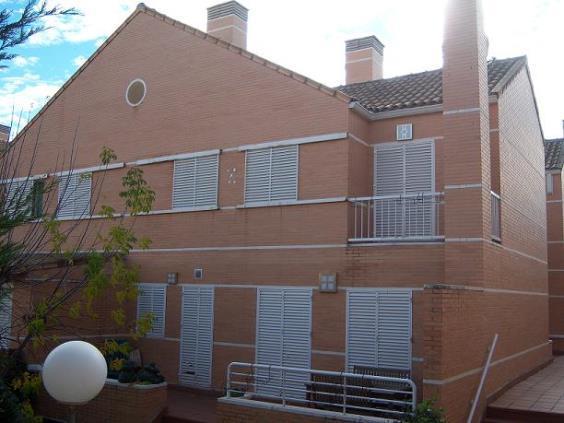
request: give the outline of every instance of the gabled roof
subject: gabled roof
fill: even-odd
[[[390,78],[350,84],[337,87],[337,89],[348,95],[358,102],[367,110],[374,113],[442,104],[442,68],[429,71]],[[501,60],[493,59],[488,62],[488,85],[490,95],[500,92],[503,88],[512,78],[527,62],[525,55]]]
[[[549,170],[562,169],[564,165],[564,138],[557,139],[545,140],[545,169]]]

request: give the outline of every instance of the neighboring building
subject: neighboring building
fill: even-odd
[[[0,144],[8,142],[10,134],[10,127],[5,125],[0,124]]]
[[[553,343],[553,353],[558,354],[564,354],[564,234],[563,183],[562,171],[564,164],[564,138],[545,140],[546,193],[548,253],[548,272],[550,316],[550,337]]]
[[[103,145],[113,148],[124,167],[141,166],[157,197],[152,214],[138,218],[135,232],[153,239],[148,251],[134,251],[129,260],[139,264],[144,285],[138,312],[153,311],[158,319],[151,335],[140,341],[143,358],[157,362],[170,383],[221,391],[225,388],[227,364],[234,361],[342,371],[357,366],[406,369],[418,386],[420,397],[438,397],[452,423],[466,420],[494,334],[500,334],[484,389],[484,400],[552,358],[548,332],[547,263],[542,134],[526,57],[487,61],[487,46],[477,0],[451,0],[445,32],[443,69],[382,80],[383,45],[375,36],[346,42],[347,85],[332,89],[245,51],[247,9],[233,1],[208,9],[209,35],[141,5],[50,100],[18,137],[42,131],[33,174],[50,173],[60,152],[71,145],[79,118],[79,146],[73,167],[96,175],[96,159]],[[118,189],[123,168],[108,171],[103,191],[105,203],[119,204]],[[77,200],[60,215],[69,220],[91,206],[89,199]]]

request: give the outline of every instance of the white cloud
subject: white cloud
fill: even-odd
[[[446,0],[417,1],[413,0],[351,0],[347,2],[328,2],[324,0],[287,0],[283,2],[272,0],[239,0],[250,9],[248,47],[252,51],[273,61],[331,86],[340,85],[344,80],[344,40],[374,34],[385,44],[385,77],[441,67],[442,61],[442,36]],[[564,25],[560,24],[564,12],[564,2],[560,0],[530,0],[516,4],[514,0],[483,1],[485,9],[486,28],[490,41],[490,56],[505,57],[524,54],[528,55],[546,137],[561,136],[561,120],[564,116],[564,92],[561,76],[564,69],[564,57],[558,49],[558,43],[564,40]],[[139,0],[56,0],[63,7],[77,7],[84,15],[61,18],[49,18],[45,23],[53,28],[37,35],[30,40],[30,44],[40,46],[68,42],[72,43],[90,41],[97,46],[120,25],[133,10]],[[193,0],[189,1],[167,0],[149,0],[149,5],[174,18],[204,30],[206,25],[206,8],[223,0]]]
[[[72,62],[76,67],[80,67],[87,59],[85,56],[81,55],[75,57]]]
[[[21,67],[21,68],[25,67],[32,66],[38,63],[39,59],[38,57],[32,56],[16,56],[12,61],[13,64],[17,67]]]

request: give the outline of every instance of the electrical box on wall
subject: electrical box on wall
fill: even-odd
[[[319,273],[319,291],[322,293],[333,293],[337,292],[337,277],[336,273]]]
[[[195,280],[199,280],[203,279],[203,274],[204,276],[203,269],[204,268],[194,268],[193,275],[193,276]]]
[[[172,285],[174,285],[178,283],[178,273],[174,272],[171,272],[167,273],[167,284]]]

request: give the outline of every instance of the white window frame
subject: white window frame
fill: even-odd
[[[554,187],[553,186],[553,174],[549,172],[547,173],[546,174],[546,193],[549,194],[553,194]]]
[[[137,288],[141,291],[144,289],[148,290],[163,289],[164,291],[163,302],[162,325],[162,330],[155,334],[153,327],[145,336],[149,338],[164,338],[166,331],[166,320],[167,298],[167,284],[157,283],[140,283]],[[141,296],[141,292],[138,293],[137,302],[136,317],[138,321],[142,317],[140,312],[139,301]],[[152,303],[151,305],[151,310],[148,312],[154,313],[154,308]]]
[[[396,127],[396,140],[399,141],[404,141],[413,140],[413,124],[411,123],[403,123],[401,124],[397,124]],[[408,127],[409,129],[409,136],[404,136],[400,135],[403,128],[405,128]]]
[[[274,205],[294,202],[298,200],[299,194],[299,182],[300,148],[298,144],[293,144],[291,145],[286,145],[269,147],[257,149],[252,149],[246,150],[245,157],[245,173],[244,196],[244,205]],[[272,182],[272,159],[273,151],[290,147],[295,147],[296,151],[295,178],[295,187],[294,185],[295,194],[292,198],[280,199],[272,199],[272,193],[273,189]],[[268,175],[269,180],[268,183],[268,198],[265,199],[249,201],[247,198],[248,178],[248,153],[255,153],[258,151],[266,151],[269,150],[270,162],[270,169]]]

